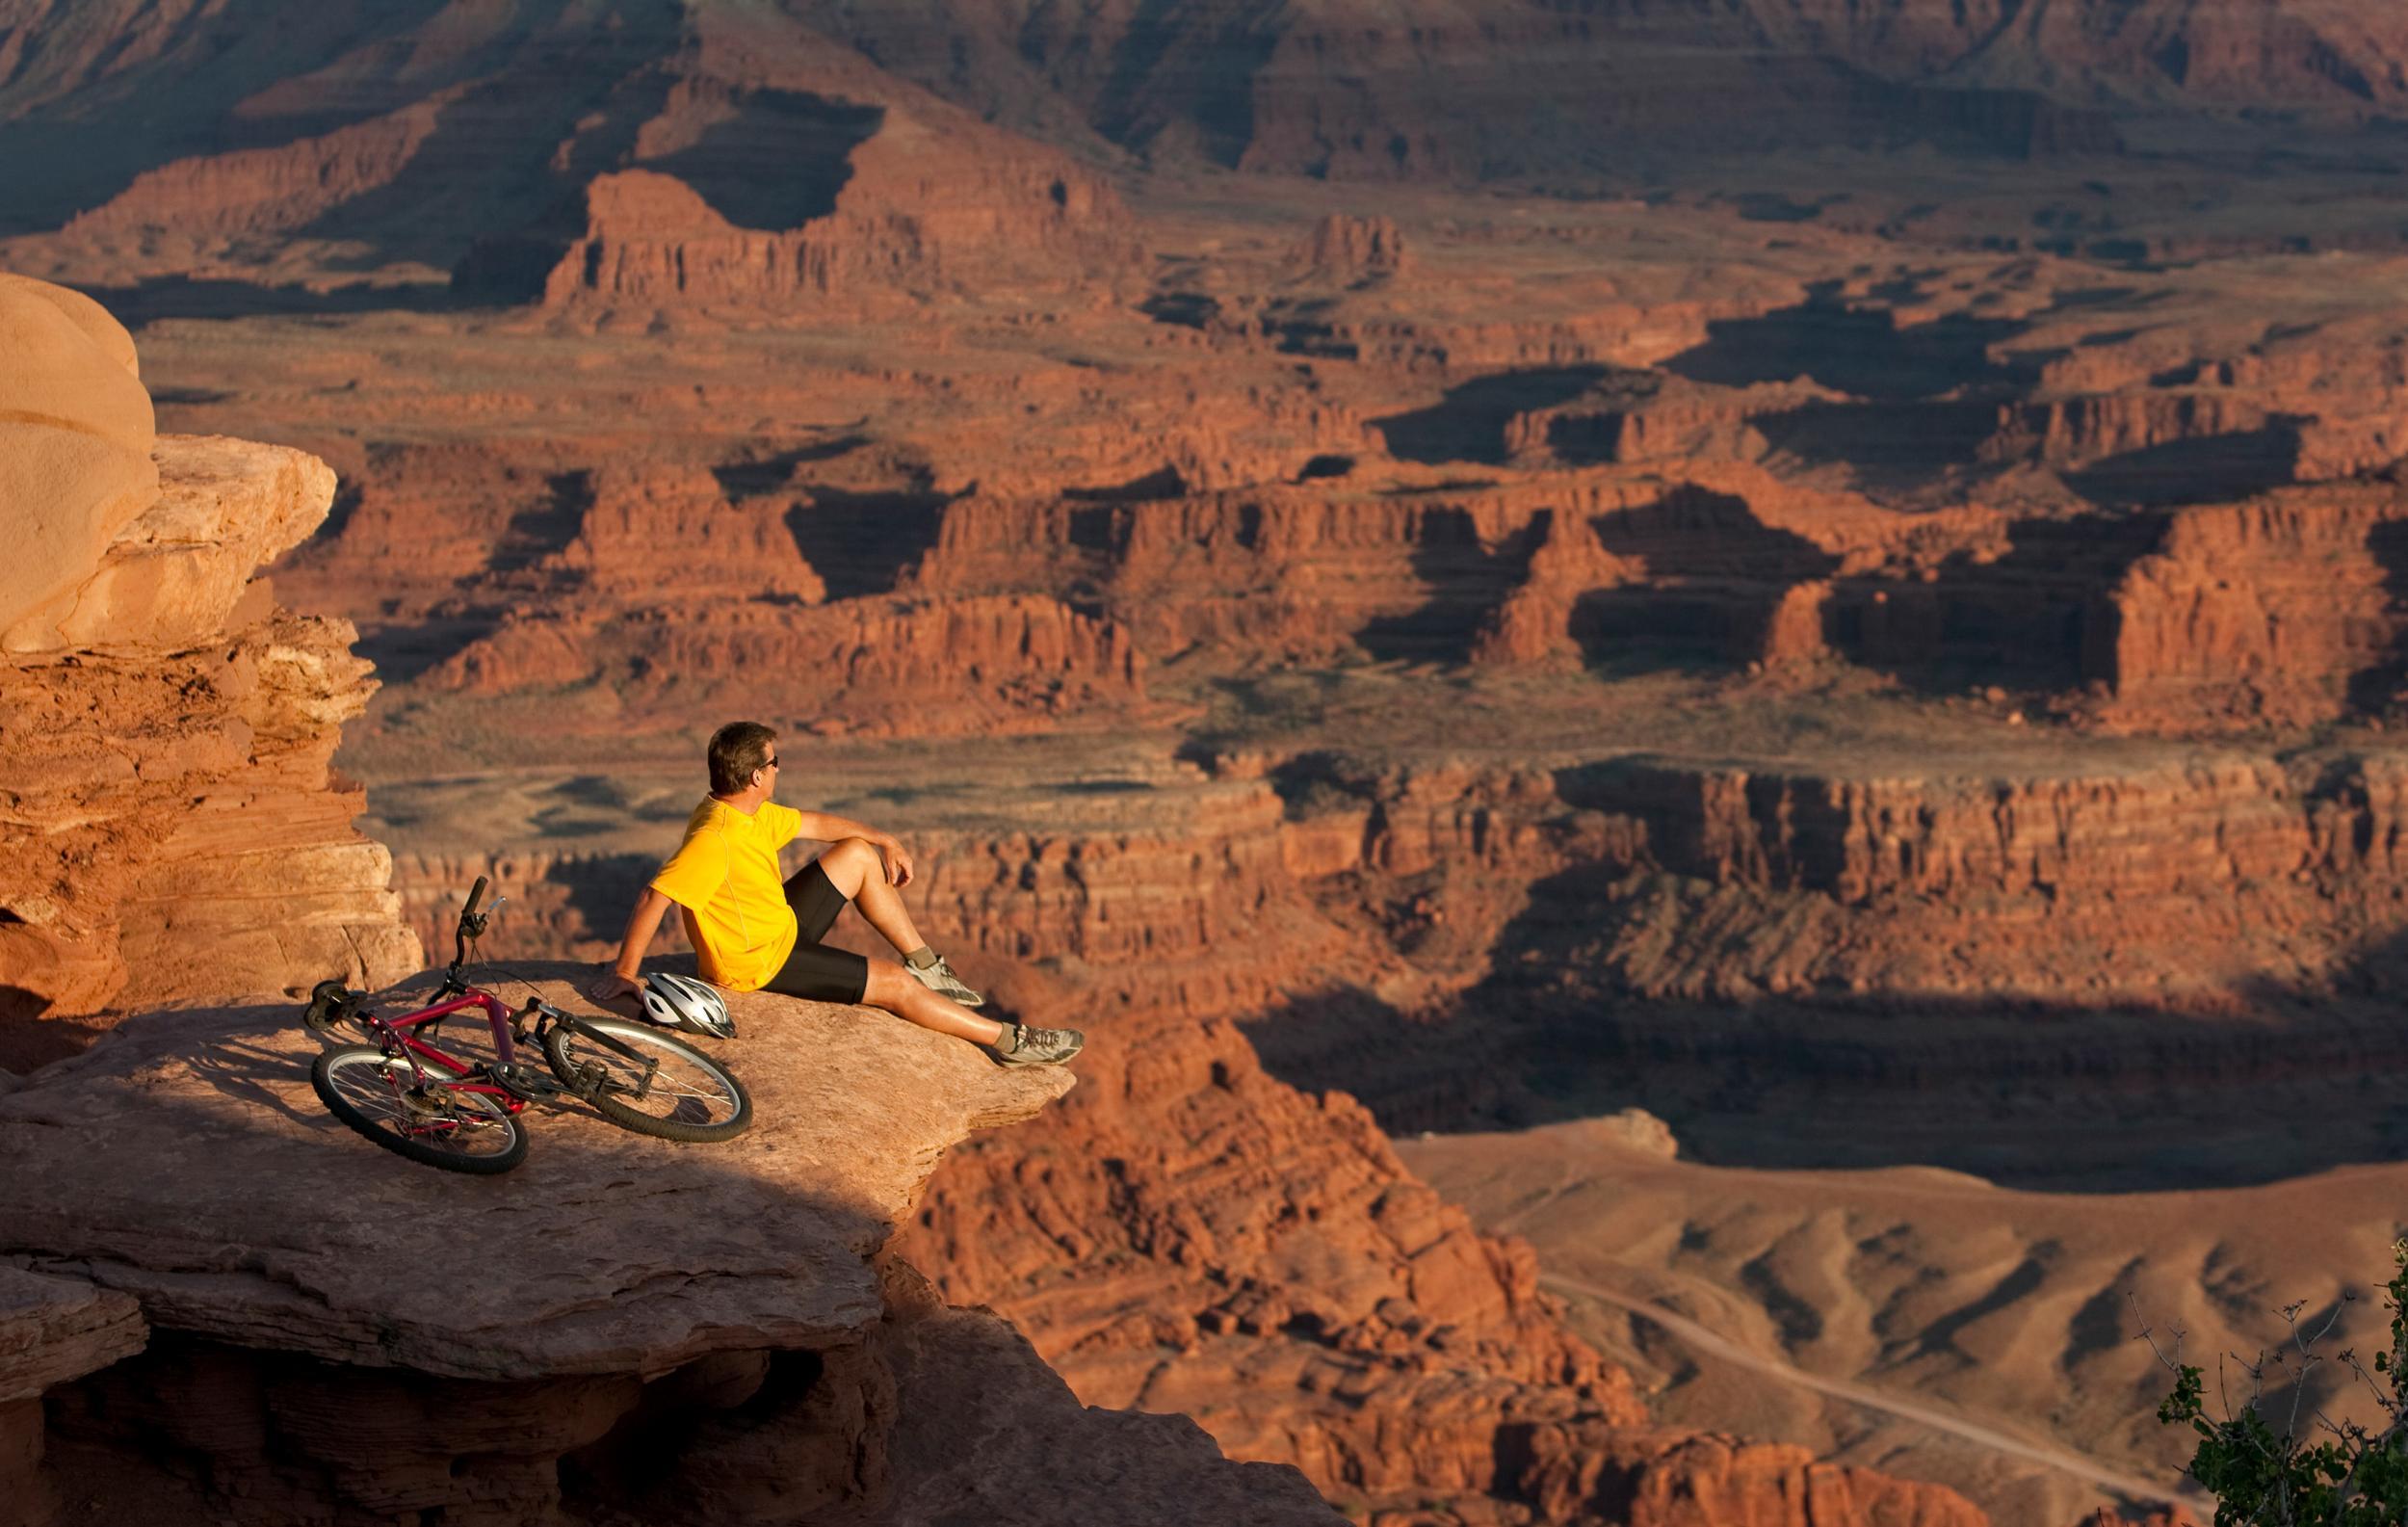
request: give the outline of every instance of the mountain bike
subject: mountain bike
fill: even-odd
[[[428,1006],[391,1016],[370,1010],[363,995],[330,980],[316,986],[301,1021],[314,1035],[332,1038],[348,1026],[366,1032],[372,1041],[325,1050],[312,1065],[312,1086],[330,1113],[367,1139],[415,1162],[458,1172],[488,1174],[508,1172],[525,1159],[529,1139],[518,1118],[528,1104],[574,1097],[615,1125],[649,1136],[687,1143],[721,1142],[744,1133],[751,1123],[751,1100],[740,1082],[708,1055],[644,1022],[568,1014],[534,995],[520,1010],[462,977],[494,908],[478,910],[488,881],[477,878],[457,924],[455,955]],[[480,1063],[450,1053],[436,1042],[443,1021],[478,1010],[489,1024],[495,1058]],[[550,1076],[519,1062],[519,1047],[532,1041],[542,1050]]]

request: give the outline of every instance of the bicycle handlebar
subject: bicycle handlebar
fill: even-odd
[[[481,875],[475,881],[458,916],[456,926],[455,955],[449,969],[454,982],[467,961],[469,942],[483,935],[488,914],[480,913],[477,909],[488,886],[488,878]]]

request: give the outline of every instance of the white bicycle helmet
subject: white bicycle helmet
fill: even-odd
[[[647,1017],[656,1024],[712,1038],[729,1039],[735,1036],[735,1025],[719,992],[705,982],[667,973],[653,973],[644,978],[641,1001]]]

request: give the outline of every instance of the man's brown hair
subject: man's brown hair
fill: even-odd
[[[713,734],[706,748],[712,794],[724,796],[741,793],[749,786],[752,774],[768,764],[777,733],[767,725],[749,721],[725,724]]]

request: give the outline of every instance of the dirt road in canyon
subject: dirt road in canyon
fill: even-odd
[[[1543,1287],[1577,1300],[1589,1300],[1615,1306],[1664,1330],[1694,1350],[1755,1374],[1896,1417],[2061,1473],[2137,1504],[2163,1501],[2170,1492],[2164,1483],[2108,1467],[2066,1450],[2019,1438],[2005,1432],[1871,1386],[1822,1377],[1752,1350],[1654,1302],[1636,1298],[1585,1279],[1546,1273],[1540,1280]],[[2212,1513],[2212,1505],[2203,1492],[2187,1488],[2172,1494],[2201,1513]]]

